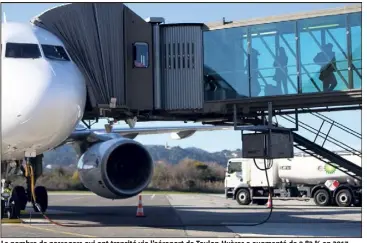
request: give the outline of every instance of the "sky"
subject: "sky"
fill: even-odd
[[[152,17],[165,17],[166,23],[189,22],[205,22],[220,21],[224,17],[228,20],[238,20],[250,18],[287,14],[302,11],[309,11],[334,8],[349,5],[348,3],[302,3],[298,4],[294,3],[127,3],[126,5],[143,18]],[[159,135],[150,135],[138,136],[136,140],[146,145],[157,144],[173,146],[188,147],[197,147],[211,152],[226,149],[234,149],[241,148],[241,135],[239,131],[214,131],[212,132],[199,132],[186,139],[180,140],[171,140],[169,134]],[[61,5],[57,3],[2,3],[1,6],[2,15],[5,12],[7,21],[28,22],[33,17],[50,8]],[[321,113],[356,131],[361,133],[361,110],[356,111],[348,111]],[[348,133],[333,126],[329,136],[341,141],[356,149],[361,149],[361,140],[352,136]],[[185,126],[183,122],[146,122],[142,123],[137,123],[136,127],[157,126]],[[304,123],[312,125],[316,128],[320,127],[322,120],[311,115],[301,115],[300,117]],[[313,140],[314,136],[310,136],[310,133],[304,133],[302,127],[298,133]],[[334,145],[326,143],[325,147],[332,150],[338,149]],[[322,132],[327,133],[330,126],[329,124],[324,124]],[[105,122],[101,121],[92,128],[101,128]],[[281,124],[290,127],[295,126],[281,121],[285,120],[278,119]],[[120,122],[116,127],[128,127],[124,122]]]

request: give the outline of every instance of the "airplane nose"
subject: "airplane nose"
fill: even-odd
[[[2,65],[4,71],[1,78],[6,81],[2,82],[2,89],[7,91],[2,93],[2,124],[1,128],[3,140],[3,143],[14,148],[32,148],[36,150],[45,151],[57,146],[65,140],[72,132],[82,118],[85,106],[86,98],[86,87],[84,78],[73,62],[56,62],[53,64],[42,59],[31,60],[11,59],[4,59]]]
[[[29,123],[27,127],[35,128],[34,136],[40,137],[40,140],[48,138],[55,146],[63,140],[67,138],[79,122],[83,115],[86,98],[86,88],[83,76],[75,66],[71,63],[49,63],[47,67],[43,67],[43,72],[37,74],[37,80],[33,81],[37,84],[33,86],[30,92],[29,102],[33,103],[32,108],[24,112],[23,123]]]
[[[83,76],[75,66],[66,64],[58,64],[50,66],[53,72],[52,81],[46,99],[50,101],[49,112],[54,115],[50,118],[59,130],[63,130],[67,133],[71,133],[83,115],[86,98],[86,88]]]

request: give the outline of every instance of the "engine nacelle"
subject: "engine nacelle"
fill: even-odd
[[[119,199],[128,198],[137,195],[149,185],[153,174],[154,166],[153,160],[149,153],[143,145],[133,140],[124,138],[116,138],[97,143],[90,147],[80,158],[78,164],[78,168],[80,179],[84,186],[96,194],[102,197],[112,199]]]

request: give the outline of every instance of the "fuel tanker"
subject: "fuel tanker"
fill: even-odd
[[[317,205],[322,206],[337,205],[341,207],[360,206],[362,198],[362,185],[361,178],[355,178],[338,169],[336,165],[326,163],[312,156],[301,155],[290,159],[275,159],[271,161],[265,161],[258,159],[233,158],[228,161],[225,180],[225,192],[226,198],[231,198],[237,201],[241,205],[247,205],[251,203],[258,204],[265,204],[268,200],[270,191],[274,199],[308,199],[312,198]],[[361,167],[361,157],[345,153],[340,155],[339,155]],[[267,167],[268,181],[264,170]]]

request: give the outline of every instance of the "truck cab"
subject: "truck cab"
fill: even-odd
[[[233,158],[228,160],[226,169],[224,185],[225,189],[225,197],[237,200],[240,205],[247,205],[251,203],[261,204],[262,205],[266,203],[268,199],[259,199],[253,200],[254,195],[263,197],[268,195],[268,185],[265,173],[263,170],[259,170],[257,166],[262,169],[264,168],[264,161],[260,160],[256,160],[257,167],[253,159],[239,158]],[[268,171],[269,182],[273,178],[272,173],[273,169],[271,167]]]

